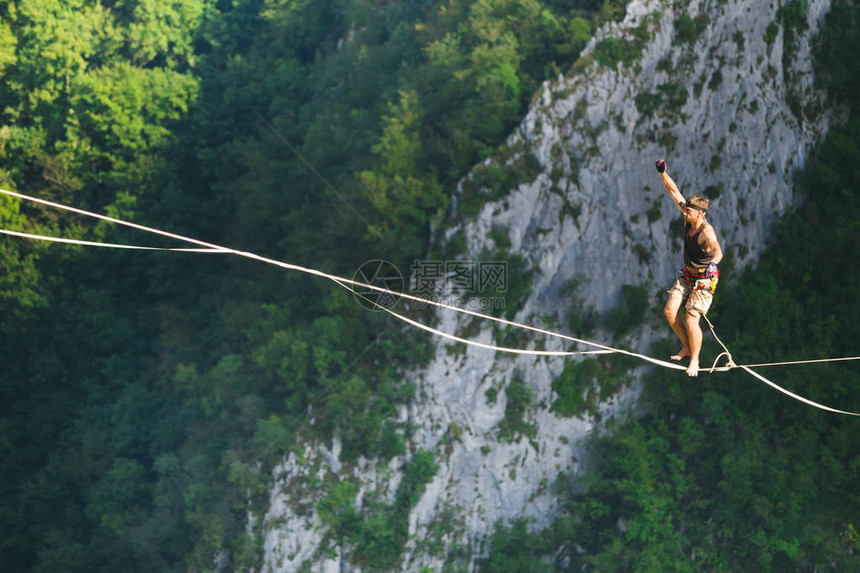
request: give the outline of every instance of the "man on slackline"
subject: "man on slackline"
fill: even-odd
[[[689,355],[690,361],[686,372],[688,376],[697,376],[699,369],[699,356],[702,344],[702,332],[699,322],[701,316],[706,314],[712,303],[719,275],[717,266],[723,258],[723,253],[713,228],[705,218],[710,201],[701,195],[694,195],[686,200],[666,170],[666,160],[659,160],[654,163],[664,186],[684,217],[684,265],[668,293],[669,298],[663,311],[670,325],[682,342],[682,349],[670,359],[678,362]],[[683,318],[680,312],[682,306],[686,309]]]

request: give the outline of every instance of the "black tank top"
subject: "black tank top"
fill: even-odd
[[[702,225],[697,232],[690,236],[689,232],[691,225],[685,222],[684,231],[684,261],[686,266],[692,268],[706,268],[713,258],[713,254],[705,251],[699,244],[698,240],[699,236],[704,229],[706,224]]]

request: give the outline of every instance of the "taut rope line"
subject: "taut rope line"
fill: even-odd
[[[462,308],[341,277],[313,269],[268,258],[248,252],[240,251],[146,226],[6,190],[0,188],[0,193],[63,210],[202,246],[206,249],[168,249],[122,245],[95,244],[91,242],[32,235],[10,231],[2,231],[7,234],[36,239],[91,246],[110,246],[122,248],[232,254],[327,279],[355,293],[348,285],[357,286],[442,308],[557,338],[598,348],[602,351],[593,353],[616,353],[631,356],[669,369],[686,370],[683,366],[660,360],[641,354],[608,346]],[[715,334],[713,326],[706,318],[713,334],[725,351],[728,361],[726,367],[716,367],[716,361],[712,368],[701,372],[722,372],[737,368],[741,368],[764,383],[785,394],[808,405],[824,410],[845,415],[860,416],[860,413],[839,410],[822,405],[797,395],[777,385],[751,370],[749,366],[766,366],[854,360],[860,360],[860,356],[739,366],[734,363],[728,350]],[[525,350],[493,346],[457,337],[416,322],[373,302],[369,301],[394,316],[414,326],[446,338],[488,349],[521,354],[562,356],[587,352],[542,351]]]
[[[134,250],[163,251],[222,254],[229,253],[227,249],[199,248],[173,248],[153,247],[132,245],[107,243],[38,235],[8,230],[4,229],[0,229],[0,233],[8,235],[31,239],[93,247],[104,247]]]
[[[797,400],[817,408],[835,413],[854,416],[860,416],[860,413],[839,410],[825,406],[802,397],[787,390],[779,386],[752,370],[747,366],[742,366],[738,366],[764,383],[785,394]]]
[[[178,240],[191,243],[221,252],[228,253],[288,269],[328,279],[338,284],[344,283],[365,288],[415,301],[515,327],[616,353],[627,355],[671,369],[686,370],[683,366],[674,364],[629,351],[573,337],[463,308],[365,283],[330,274],[313,269],[264,257],[253,253],[241,251],[173,233],[72,207],[0,188],[0,193],[63,210]]]
[[[590,354],[610,354],[615,352],[608,350],[580,351],[550,351],[528,350],[490,345],[467,339],[462,338],[428,326],[393,311],[389,308],[374,301],[366,297],[348,285],[337,280],[333,280],[338,284],[345,289],[350,291],[357,296],[387,313],[410,325],[447,339],[473,346],[490,350],[508,353],[542,356],[566,356]]]

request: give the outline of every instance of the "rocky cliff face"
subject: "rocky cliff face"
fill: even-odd
[[[656,337],[667,336],[658,308],[681,260],[677,215],[653,168],[653,160],[664,157],[683,194],[701,193],[711,197],[710,219],[736,269],[753,263],[766,243],[771,226],[794,202],[792,175],[833,121],[813,83],[810,45],[830,4],[825,0],[810,0],[804,21],[789,20],[778,2],[755,0],[708,0],[684,2],[633,0],[622,23],[600,30],[569,74],[543,86],[529,112],[507,144],[508,152],[484,165],[505,168],[532,154],[540,165],[535,176],[504,193],[465,181],[456,202],[483,201],[476,217],[456,217],[438,233],[446,239],[462,232],[468,248],[463,261],[503,249],[521,256],[532,272],[529,294],[515,319],[533,324],[547,324],[568,334],[569,315],[585,306],[603,314],[620,304],[622,284],[642,286],[648,296],[647,319],[624,342],[645,352]],[[452,353],[441,340],[435,357],[426,369],[410,374],[418,388],[415,402],[399,415],[414,428],[409,449],[432,451],[439,468],[409,515],[409,535],[401,570],[441,570],[454,543],[465,548],[461,562],[468,564],[487,550],[486,538],[495,523],[528,516],[536,529],[553,522],[556,510],[552,486],[561,472],[576,473],[586,456],[578,442],[596,427],[595,419],[558,416],[548,406],[554,401],[552,382],[564,369],[563,359],[504,356],[471,347]],[[360,571],[349,559],[350,548],[337,546],[326,554],[319,550],[326,533],[314,508],[325,492],[306,485],[332,476],[360,483],[359,506],[372,495],[393,499],[406,458],[380,465],[372,459],[344,468],[336,444],[307,444],[304,456],[291,455],[277,470],[270,510],[265,517],[265,571],[297,571],[302,564],[313,571]],[[524,420],[530,431],[499,440],[511,381],[516,378],[532,395]],[[600,406],[604,418],[636,403],[635,382]],[[438,327],[450,333],[467,324],[468,319],[440,312]],[[471,337],[486,343],[499,340],[490,324],[470,326]],[[522,344],[562,350],[561,341],[528,339]],[[598,329],[593,338],[608,343],[610,334]],[[568,285],[578,284],[573,297]]]

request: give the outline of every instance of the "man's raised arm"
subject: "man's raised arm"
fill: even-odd
[[[654,163],[660,176],[663,184],[678,208],[683,212],[682,203],[686,200],[680,192],[677,186],[670,176],[666,172],[666,164],[665,160],[659,160]]]

